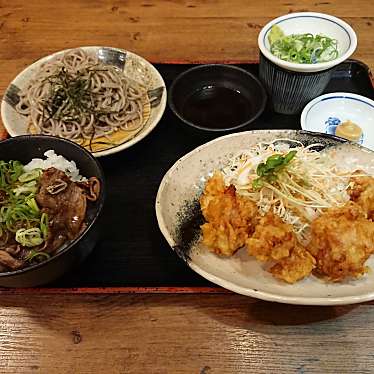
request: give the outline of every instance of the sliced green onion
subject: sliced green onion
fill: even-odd
[[[2,192],[2,198],[0,202],[0,237],[5,236],[14,235],[17,242],[27,247],[32,247],[40,245],[46,240],[48,233],[48,219],[47,215],[42,213],[39,208],[35,198],[38,187],[38,181],[42,173],[42,169],[35,169],[29,172],[25,172],[22,164],[18,161],[7,161],[0,160],[0,189]]]
[[[18,177],[24,172],[23,165],[18,161],[11,161],[7,162],[3,161],[0,161],[0,187],[4,188],[8,187],[8,185],[13,183],[17,181]]]
[[[25,260],[31,262],[34,258],[42,256],[43,257],[45,257],[45,259],[49,259],[50,257],[50,255],[48,253],[39,251],[32,250],[31,249],[29,253],[26,257]]]
[[[41,235],[42,234],[40,229],[38,228],[34,228],[26,229],[22,228],[22,229],[17,230],[15,238],[17,242],[21,244],[22,246],[31,247],[37,246],[43,243],[44,240]]]
[[[39,179],[42,173],[42,170],[40,169],[34,169],[29,172],[24,173],[19,176],[18,179],[19,181],[23,183],[28,182]]]
[[[32,194],[33,195],[37,192],[37,188],[36,181],[34,180],[20,186],[13,189],[12,192],[16,195],[14,196],[18,197],[22,194],[24,195],[28,195]]]
[[[40,212],[38,207],[35,211],[34,202],[30,201],[31,208],[29,205],[19,202],[17,204],[10,206],[4,206],[0,208],[0,218],[1,222],[5,222],[6,227],[10,232],[15,232],[21,227],[27,227],[29,228],[35,225],[40,219]]]
[[[34,197],[29,197],[25,199],[25,202],[34,212],[39,213],[40,211],[40,210],[38,206]]]
[[[331,61],[338,57],[337,40],[323,35],[313,35],[309,33],[301,34],[284,35],[283,31],[276,25],[272,27],[268,37],[270,45],[270,50],[273,55],[283,60],[290,62],[311,64]]]
[[[49,222],[48,216],[46,213],[42,213],[40,220],[40,228],[43,235],[44,240],[46,240],[48,236],[48,232]]]
[[[10,182],[15,182],[24,171],[24,169],[22,163],[19,161],[10,161],[8,164],[8,170]]]

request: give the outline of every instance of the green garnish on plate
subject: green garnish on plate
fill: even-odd
[[[303,64],[312,64],[331,61],[338,57],[337,40],[323,35],[314,35],[310,33],[285,35],[281,28],[274,24],[269,33],[268,38],[270,45],[270,50],[273,55],[285,61]]]
[[[278,177],[277,174],[286,167],[295,156],[298,151],[289,151],[284,157],[280,154],[275,154],[268,157],[265,163],[260,163],[257,167],[256,172],[259,177],[253,180],[252,185],[253,189],[257,190],[262,188],[266,182],[271,184],[276,181]]]

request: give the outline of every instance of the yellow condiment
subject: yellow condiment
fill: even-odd
[[[338,125],[335,132],[336,135],[351,141],[357,141],[361,138],[362,134],[362,131],[360,127],[356,124],[349,120],[346,121]]]

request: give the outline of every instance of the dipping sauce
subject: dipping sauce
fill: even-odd
[[[335,133],[336,135],[351,141],[359,141],[362,135],[362,131],[360,127],[356,124],[349,120],[337,125]]]
[[[196,125],[212,129],[216,128],[221,129],[237,126],[247,121],[252,116],[253,110],[251,103],[239,92],[223,86],[206,86],[192,93],[186,100],[181,111],[182,115],[190,122]]]

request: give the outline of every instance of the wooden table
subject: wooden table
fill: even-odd
[[[33,373],[199,373],[203,374],[230,373],[374,373],[374,318],[373,303],[341,307],[301,307],[268,303],[232,294],[223,293],[212,295],[166,295],[162,294],[94,295],[55,294],[43,295],[26,294],[0,295],[0,372]],[[8,3],[3,0],[0,5],[0,95],[15,75],[34,60],[58,50],[84,45],[104,45],[120,47],[133,51],[154,62],[179,61],[253,61],[258,59],[257,35],[262,25],[272,18],[285,13],[308,10],[333,14],[348,21],[357,32],[359,43],[354,57],[374,68],[373,28],[374,22],[374,7],[372,1],[359,0],[354,3],[350,1],[287,0],[241,1],[186,0],[162,1],[151,0],[107,1],[27,1],[14,0]]]

